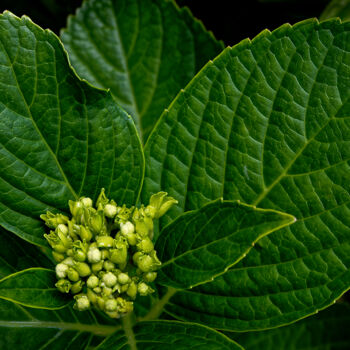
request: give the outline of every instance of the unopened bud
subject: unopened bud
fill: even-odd
[[[74,308],[80,311],[82,311],[86,310],[90,308],[90,302],[87,295],[79,295],[75,296],[75,298],[76,301],[74,305]]]
[[[87,253],[87,258],[89,262],[93,264],[97,263],[101,261],[101,251],[96,247],[90,247]]]
[[[102,278],[102,280],[107,287],[113,287],[117,282],[117,277],[111,272],[107,272]]]
[[[124,273],[120,273],[118,276],[118,282],[123,285],[128,283],[130,280],[130,278],[128,274]]]
[[[123,235],[127,235],[135,232],[135,226],[129,221],[125,222],[127,223],[120,223],[120,226],[121,232]]]
[[[157,219],[165,214],[173,205],[178,203],[178,201],[171,197],[168,197],[166,192],[158,192],[157,194],[153,194],[150,199],[150,202],[148,207],[153,219],[154,218]]]
[[[137,294],[137,286],[135,282],[133,280],[129,285],[128,289],[127,289],[126,293],[130,298],[135,299]]]
[[[93,203],[91,198],[87,197],[84,197],[80,199],[80,200],[84,207],[88,207],[86,208],[92,207]]]
[[[77,282],[80,278],[79,274],[75,269],[71,267],[71,268],[68,269],[67,275],[70,281],[75,282]]]
[[[114,218],[117,213],[117,207],[115,205],[111,204],[106,204],[104,208],[104,213],[106,217],[110,218]]]
[[[75,267],[76,270],[81,277],[86,277],[90,275],[91,274],[91,270],[89,265],[83,262],[77,262],[74,267]]]
[[[52,255],[55,261],[59,263],[60,262],[61,262],[65,259],[65,255],[61,253],[59,253],[53,250],[52,253]]]
[[[87,287],[93,289],[97,287],[98,287],[99,283],[99,278],[97,276],[93,275],[91,275],[87,280]]]
[[[66,277],[67,275],[68,269],[69,269],[68,265],[67,265],[63,263],[58,263],[60,264],[57,264],[55,269],[57,278],[62,279]]]
[[[93,263],[91,266],[92,271],[93,273],[97,273],[102,270],[104,262],[102,260],[97,263]]]
[[[154,292],[154,290],[145,283],[144,282],[140,282],[138,285],[138,293],[142,296],[146,296]]]
[[[114,240],[111,236],[100,236],[96,237],[97,246],[100,248],[111,248],[113,246]]]
[[[143,277],[146,282],[152,282],[156,279],[157,275],[157,273],[155,272],[148,272],[144,274]]]
[[[71,287],[71,283],[68,280],[64,279],[60,279],[55,285],[60,292],[63,293],[69,293]]]
[[[80,280],[76,282],[72,285],[71,289],[71,293],[73,294],[76,294],[80,292],[82,290],[84,283],[82,280]]]
[[[152,252],[154,250],[154,246],[150,238],[148,237],[144,238],[143,238],[140,243],[137,244],[137,249],[143,252],[148,253]]]
[[[115,269],[115,265],[112,261],[108,260],[104,261],[104,262],[103,266],[106,271],[113,271],[111,270]]]
[[[108,299],[105,303],[105,310],[109,312],[116,311],[117,309],[117,301],[114,299]]]

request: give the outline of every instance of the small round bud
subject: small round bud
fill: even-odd
[[[140,282],[137,287],[138,291],[141,296],[146,296],[154,292],[154,290],[145,283],[144,282]]]
[[[104,269],[107,271],[113,271],[111,270],[115,269],[115,264],[112,262],[108,260],[106,260],[103,265]]]
[[[125,244],[123,245],[122,243],[118,243],[118,247],[115,249],[111,249],[110,252],[110,260],[115,263],[118,264],[123,264],[126,262],[127,258],[127,254],[128,254],[127,250],[127,246]]]
[[[120,273],[118,276],[118,278],[117,278],[119,283],[123,285],[128,283],[130,280],[130,278],[128,274],[124,273]]]
[[[148,255],[143,255],[139,257],[137,261],[137,264],[139,268],[142,272],[148,272],[152,271],[154,266],[153,265],[153,259]]]
[[[129,221],[128,220],[125,224],[121,223],[120,224],[121,233],[124,235],[126,235],[131,234],[135,232],[135,226]]]
[[[65,255],[61,253],[55,252],[57,251],[52,251],[52,255],[55,261],[59,263],[60,262],[61,262],[65,259]]]
[[[73,249],[71,248],[66,251],[66,255],[69,257],[73,257],[74,253]]]
[[[84,241],[88,242],[92,239],[92,235],[91,231],[87,228],[83,226],[80,226],[79,233],[80,236],[82,240],[86,240]]]
[[[106,249],[102,249],[101,252],[101,259],[104,260],[109,259],[109,251]]]
[[[110,297],[108,296],[112,295],[113,292],[112,288],[108,287],[103,287],[102,290],[101,295],[104,297]]]
[[[87,294],[88,298],[89,299],[91,303],[95,304],[97,300],[97,296],[92,290],[88,288],[87,290]]]
[[[71,284],[68,280],[64,279],[60,279],[55,285],[60,292],[63,293],[69,293],[69,292],[71,288]]]
[[[77,282],[80,278],[79,274],[74,268],[70,267],[68,270],[67,275],[70,281],[71,280],[73,282]]]
[[[111,248],[113,246],[114,240],[111,236],[100,236],[96,237],[97,246],[100,248]]]
[[[93,275],[91,275],[88,279],[86,283],[87,283],[87,287],[93,289],[97,287],[98,287],[99,283],[99,278],[97,276]]]
[[[102,280],[107,287],[113,287],[117,282],[117,277],[111,272],[107,272],[102,278]]]
[[[156,279],[157,275],[157,273],[155,272],[148,272],[144,274],[143,277],[146,282],[152,282]]]
[[[82,290],[84,283],[82,280],[80,280],[76,282],[72,285],[71,289],[71,293],[73,294],[76,294],[80,292]]]
[[[74,298],[76,299],[76,303],[74,304],[74,308],[80,311],[84,311],[90,308],[90,302],[87,296],[88,295],[78,295]]]
[[[67,257],[66,259],[61,262],[69,266],[74,266],[74,261],[72,257]]]
[[[87,264],[83,262],[78,262],[75,264],[75,268],[77,272],[78,272],[81,277],[86,277],[90,275],[91,274],[91,270],[88,264]]]
[[[97,263],[92,264],[91,267],[93,273],[97,273],[102,270],[104,262],[102,260]]]
[[[133,280],[129,285],[128,289],[127,289],[126,293],[130,298],[135,299],[137,294],[137,286],[135,282]]]
[[[61,232],[65,235],[69,234],[68,233],[68,227],[64,224],[60,224],[57,226],[57,230]]]
[[[92,207],[93,203],[91,198],[87,197],[84,197],[80,199],[80,200],[84,207]]]
[[[90,247],[87,253],[87,258],[90,263],[96,263],[100,262],[102,257],[101,255],[101,251],[96,247]]]
[[[147,238],[143,238],[140,243],[137,244],[137,249],[143,252],[148,253],[152,252],[154,250],[154,246],[150,238],[146,237]]]
[[[105,303],[105,310],[109,312],[116,311],[117,309],[117,301],[114,299],[108,299]]]
[[[67,265],[63,263],[58,263],[60,264],[57,264],[55,269],[57,278],[62,279],[66,277],[67,275],[68,269],[69,269],[68,265]]]
[[[115,205],[111,204],[106,204],[104,208],[104,213],[106,217],[110,218],[114,218],[117,213],[117,207]]]
[[[80,249],[78,249],[74,251],[73,256],[76,261],[82,262],[86,260],[86,255],[84,251]]]
[[[92,290],[97,294],[100,294],[102,292],[102,288],[101,287],[97,287]]]

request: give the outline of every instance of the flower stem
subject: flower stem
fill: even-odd
[[[130,350],[137,350],[136,341],[135,336],[133,331],[134,319],[134,314],[131,312],[122,317],[121,322],[122,320],[122,325],[126,336],[128,340],[128,343],[130,347]]]

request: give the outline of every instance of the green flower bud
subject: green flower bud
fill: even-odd
[[[138,261],[140,257],[144,255],[144,253],[142,252],[136,252],[133,256],[133,261],[135,265],[138,265]]]
[[[97,263],[93,263],[91,266],[92,271],[93,273],[97,273],[102,270],[104,262],[102,260]]]
[[[117,278],[119,283],[123,285],[128,283],[130,282],[130,278],[128,274],[124,273],[120,273]]]
[[[141,251],[146,253],[150,253],[154,250],[154,246],[152,242],[149,237],[145,237],[147,238],[143,238],[140,243],[137,244],[137,249]]]
[[[71,248],[70,248],[66,251],[66,255],[69,257],[73,257],[74,253],[73,249]]]
[[[98,235],[104,232],[105,232],[105,219],[103,211],[97,211],[95,214],[90,216],[89,224],[89,228],[96,234]]]
[[[66,252],[68,248],[63,244],[55,232],[51,231],[50,234],[44,234],[45,239],[47,240],[50,245],[56,252],[60,253],[64,253]]]
[[[96,299],[97,306],[102,310],[104,310],[105,301],[104,298],[103,298],[99,296],[97,296]]]
[[[52,255],[55,261],[59,263],[60,262],[64,260],[65,259],[65,255],[61,253],[59,253],[53,250],[52,253]]]
[[[117,282],[117,277],[111,272],[107,272],[102,278],[103,283],[108,287],[113,287]]]
[[[127,290],[126,293],[130,298],[135,299],[137,294],[137,286],[135,282],[133,280],[129,285]]]
[[[114,240],[111,236],[100,236],[96,237],[97,246],[100,248],[111,248],[113,246]]]
[[[100,294],[102,292],[102,288],[100,287],[97,287],[93,288],[93,290],[96,294]]]
[[[83,226],[80,226],[79,234],[82,240],[87,241],[85,242],[90,242],[90,239],[91,241],[93,235],[92,235],[91,231],[87,228]]]
[[[148,208],[153,218],[157,219],[164,215],[173,205],[178,203],[178,201],[171,197],[168,197],[166,192],[158,192],[157,194],[153,194],[150,199],[150,202]]]
[[[153,270],[153,259],[148,255],[143,255],[138,258],[137,263],[138,268],[143,272],[149,272]]]
[[[76,301],[73,307],[77,310],[80,311],[84,311],[89,309],[90,307],[90,303],[89,299],[87,295],[82,294],[74,297]]]
[[[138,282],[137,290],[138,288],[138,293],[142,296],[146,296],[154,292],[154,290],[145,283],[144,282],[140,282],[139,284]]]
[[[78,201],[73,201],[69,200],[68,202],[70,210],[71,213],[74,219],[76,219],[77,223],[80,224],[80,219],[83,212],[83,206],[82,202]]]
[[[128,284],[123,284],[125,285],[121,285],[119,289],[121,291],[119,293],[121,294],[127,291],[129,286]]]
[[[127,235],[135,232],[135,226],[129,221],[125,222],[127,223],[120,223],[120,230],[122,235]]]
[[[87,253],[87,258],[90,263],[94,264],[100,262],[102,257],[101,251],[96,247],[90,246],[90,247]]]
[[[60,263],[56,265],[55,269],[57,278],[60,279],[62,279],[66,277],[69,269],[68,265],[67,265],[63,263]]]
[[[127,208],[126,205],[121,206],[123,207],[118,207],[117,210],[117,214],[115,220],[116,223],[121,224],[119,223],[124,223],[128,221],[130,217],[133,210],[133,206],[132,208]]]
[[[155,250],[153,250],[149,255],[152,257],[154,265],[154,268],[157,269],[161,266],[161,262],[158,258]]]
[[[88,298],[89,299],[91,303],[95,304],[97,300],[97,296],[92,290],[88,288],[87,290],[87,294]]]
[[[60,292],[63,293],[69,293],[69,292],[71,288],[71,284],[68,280],[64,279],[60,279],[55,285]]]
[[[70,219],[62,214],[54,214],[49,211],[46,212],[48,213],[40,215],[40,218],[45,221],[45,223],[49,228],[54,229],[60,224],[66,224],[69,220]]]
[[[84,283],[82,280],[80,280],[76,282],[72,285],[71,289],[71,293],[73,294],[76,294],[80,292],[82,290]]]
[[[115,205],[111,204],[106,204],[104,208],[104,215],[109,218],[114,218],[117,213],[117,207]]]
[[[111,261],[107,260],[105,261],[103,266],[106,271],[111,271],[115,269],[115,264]]]
[[[102,249],[101,252],[101,256],[102,260],[110,259],[109,258],[109,251],[106,249]]]
[[[57,227],[55,231],[55,233],[57,236],[59,240],[67,249],[71,247],[72,245],[72,239],[66,234]]]
[[[80,200],[84,207],[88,207],[86,208],[92,207],[93,203],[91,198],[87,197],[82,197]]]
[[[75,282],[77,282],[80,278],[79,274],[74,268],[70,267],[68,270],[67,275],[70,281]]]
[[[73,256],[76,261],[82,262],[86,260],[86,253],[83,251],[79,249],[74,251]]]
[[[74,266],[76,270],[81,277],[86,277],[90,275],[91,274],[91,270],[89,265],[87,263],[81,262],[76,262]]]
[[[148,272],[143,275],[143,279],[147,282],[152,282],[156,279],[157,275],[157,273],[155,272]]]
[[[56,229],[58,231],[59,231],[66,236],[67,236],[69,232],[68,227],[64,224],[59,224]]]
[[[102,188],[99,196],[96,202],[96,207],[99,209],[103,209],[105,205],[109,202],[108,198],[106,197],[104,188]]]
[[[106,287],[106,286],[102,288],[102,290],[101,294],[103,297],[107,297],[111,296],[113,292],[112,288],[108,287]]]
[[[137,235],[134,233],[129,233],[124,235],[127,239],[128,242],[130,246],[135,246],[137,243]]]
[[[90,275],[92,276],[88,276],[90,277],[88,278],[86,283],[88,288],[94,289],[94,288],[98,287],[100,281],[98,277],[94,275]]]
[[[105,301],[105,311],[112,312],[117,310],[118,304],[117,306],[117,301],[114,299],[109,299]]]
[[[133,310],[133,303],[131,302],[129,302],[124,299],[120,297],[117,297],[116,300],[118,307],[118,311],[121,313],[127,313]]]
[[[72,257],[68,257],[61,262],[71,267],[74,266],[75,263]]]
[[[112,318],[119,318],[120,316],[120,314],[116,311],[111,312],[105,311],[108,316]]]

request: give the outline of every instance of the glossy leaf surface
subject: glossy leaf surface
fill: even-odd
[[[145,141],[163,111],[170,103],[176,95],[205,64],[222,50],[223,45],[215,40],[211,33],[207,32],[201,22],[195,19],[187,9],[179,9],[174,1],[164,0],[86,0],[74,16],[69,18],[67,29],[62,32],[61,37],[70,57],[72,63],[78,74],[96,86],[110,88],[112,93],[118,102],[134,119],[141,135]]]
[[[59,292],[55,286],[57,280],[55,272],[51,270],[40,268],[31,268],[10,275],[0,280],[0,298],[15,302],[25,306],[36,308],[51,309],[58,309],[67,305],[71,300],[71,298]]]
[[[177,98],[158,124],[146,146],[146,178],[143,194],[143,201],[161,188],[179,201],[178,205],[170,210],[161,222],[161,227],[185,211],[199,208],[209,201],[221,197],[288,213],[296,217],[297,222],[260,240],[242,262],[212,282],[178,293],[171,299],[167,309],[173,316],[223,329],[241,330],[264,329],[289,323],[328,306],[350,287],[350,169],[349,165],[350,155],[350,88],[350,23],[336,20],[319,23],[315,20],[308,20],[293,26],[285,25],[271,33],[266,30],[252,41],[246,40],[232,48],[228,48],[200,72]]]
[[[348,328],[350,317],[350,309],[347,304],[343,303],[331,307],[314,316],[305,319],[291,325],[270,330],[258,332],[232,333],[227,332],[226,335],[237,341],[247,350],[306,350],[348,350],[350,347],[350,334]]]
[[[188,323],[182,323],[174,321],[151,321],[149,322],[141,322],[135,325],[133,329],[133,333],[128,339],[125,335],[123,331],[119,331],[107,338],[96,350],[108,350],[112,348],[115,350],[127,349],[138,350],[162,350],[166,349],[173,350],[185,350],[189,349],[200,350],[242,350],[242,347],[222,334],[204,326]]]
[[[223,273],[245,256],[258,240],[276,230],[293,223],[296,219],[289,215],[274,211],[258,209],[254,207],[236,202],[218,200],[207,205],[196,211],[189,212],[184,214],[174,221],[163,230],[155,246],[158,256],[162,263],[161,269],[158,274],[157,283],[178,289],[187,289],[212,280],[217,276]]]
[[[6,229],[35,244],[44,245],[43,232],[43,225],[38,216],[48,210],[67,210],[67,201],[83,195],[95,198],[103,186],[110,197],[129,205],[134,204],[137,200],[143,177],[143,157],[140,143],[133,121],[116,104],[112,96],[106,91],[98,90],[79,80],[69,65],[66,54],[59,39],[50,31],[45,31],[34,24],[26,17],[18,18],[6,11],[0,18],[0,216],[0,224]]]

